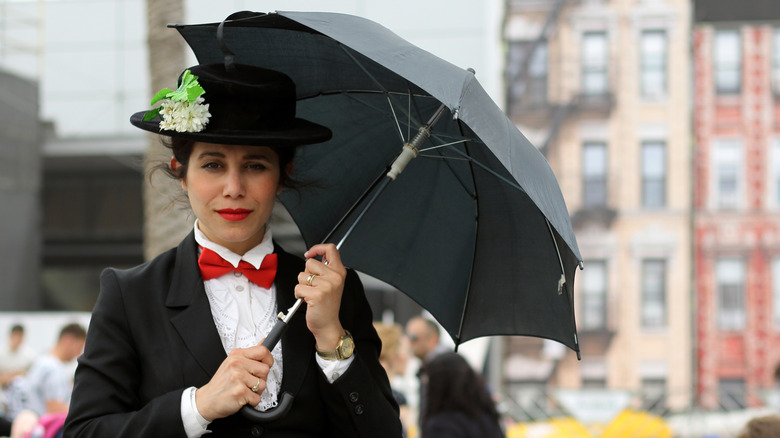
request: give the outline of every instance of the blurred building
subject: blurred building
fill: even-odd
[[[580,389],[572,399],[572,393],[558,394],[557,400],[572,408],[604,403],[616,409],[628,406],[659,413],[688,407],[692,399],[691,248],[690,36],[691,4],[688,0],[544,0],[510,0],[505,32],[508,43],[507,84],[507,108],[511,119],[543,151],[555,172],[568,205],[586,269],[577,273],[575,292],[577,322],[583,359],[579,363],[573,353],[550,347],[543,341],[514,338],[507,353],[511,362],[525,365],[506,369],[506,377],[522,407],[529,412],[557,395],[550,388]]]
[[[41,238],[39,225],[43,217],[39,200],[42,177],[41,151],[44,138],[44,126],[39,117],[39,90],[37,82],[12,73],[0,68],[0,205],[0,250],[0,310],[11,308],[28,310],[37,308],[41,304],[40,283],[38,273],[40,268]]]
[[[775,385],[773,374],[780,361],[780,10],[776,2],[767,0],[731,1],[696,0],[692,45],[693,65],[693,133],[695,144],[694,190],[695,230],[695,270],[698,395],[702,406],[734,409],[763,404],[763,391]]]

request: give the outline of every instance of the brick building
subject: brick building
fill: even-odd
[[[735,2],[696,0],[692,43],[693,71],[693,132],[695,148],[693,189],[696,316],[697,401],[704,407],[731,409],[762,404],[762,392],[774,385],[774,371],[780,360],[780,11],[773,2],[757,0]]]

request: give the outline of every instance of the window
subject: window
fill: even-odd
[[[735,411],[743,409],[746,407],[746,391],[744,379],[738,378],[726,379],[720,379],[718,386],[720,409],[727,411]]]
[[[773,317],[772,317],[775,327],[780,327],[780,257],[773,259],[771,271],[772,279],[772,306],[773,310],[772,313]]]
[[[658,328],[665,327],[667,322],[666,307],[666,262],[662,260],[649,259],[642,262],[642,295],[641,322],[643,328]]]
[[[581,296],[582,304],[582,310],[580,318],[580,326],[585,330],[601,330],[606,329],[607,311],[606,303],[607,289],[606,262],[602,260],[590,261],[587,264],[587,269],[583,270],[583,288]]]
[[[716,264],[717,310],[717,325],[719,329],[736,331],[744,329],[746,320],[744,295],[745,293],[745,269],[743,261],[737,258],[724,258],[717,261]]]
[[[719,140],[714,143],[713,165],[714,181],[714,188],[713,193],[715,206],[719,209],[735,209],[739,207],[742,181],[742,147],[739,141],[735,140]]]
[[[596,32],[586,32],[583,34],[582,47],[582,92],[586,95],[603,95],[607,93],[608,73],[608,53],[607,36],[606,32],[600,31]]]
[[[767,206],[776,208],[780,207],[780,138],[773,138],[770,151],[770,168],[768,172],[769,178],[770,180],[768,184],[769,195],[770,199]]]
[[[586,207],[602,207],[606,206],[607,200],[607,167],[606,144],[602,142],[586,142],[583,146],[583,205]]]
[[[542,41],[537,45],[530,61],[525,58],[535,42],[529,41],[516,41],[509,44],[507,73],[509,78],[509,97],[513,103],[538,104],[547,103],[548,56],[547,42]],[[523,73],[523,65],[527,61],[527,70]]]
[[[641,160],[642,190],[642,205],[646,208],[661,208],[665,206],[666,202],[665,196],[666,192],[666,148],[664,142],[656,141],[647,141],[642,143]]]
[[[663,414],[666,409],[666,379],[662,378],[642,378],[642,410],[658,414]]]
[[[775,95],[780,95],[780,28],[773,30],[772,55],[772,87]]]
[[[742,67],[741,62],[742,57],[740,36],[737,30],[719,30],[715,32],[714,43],[714,76],[716,89],[716,93],[720,95],[726,95],[739,94],[741,91],[741,71]]]
[[[647,30],[642,32],[640,43],[640,90],[643,97],[648,98],[659,98],[665,96],[667,91],[667,41],[666,32],[662,30]]]

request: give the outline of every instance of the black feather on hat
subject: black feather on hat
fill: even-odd
[[[234,64],[230,71],[226,70],[224,64],[208,64],[194,66],[188,69],[205,92],[202,95],[203,105],[208,105],[208,122],[178,127],[184,131],[161,128],[164,115],[158,115],[150,120],[143,120],[147,110],[132,114],[130,121],[135,127],[163,135],[207,143],[267,146],[292,146],[324,142],[331,138],[332,132],[324,126],[296,117],[296,96],[295,85],[289,77],[281,72],[248,65]],[[183,73],[177,81],[181,86]],[[162,124],[170,128],[171,124]]]

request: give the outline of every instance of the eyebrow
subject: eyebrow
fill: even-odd
[[[270,160],[269,154],[261,153],[257,154],[247,154],[242,157],[243,160]],[[226,156],[224,153],[216,151],[206,151],[202,153],[196,158],[200,159],[210,157],[225,158]]]

